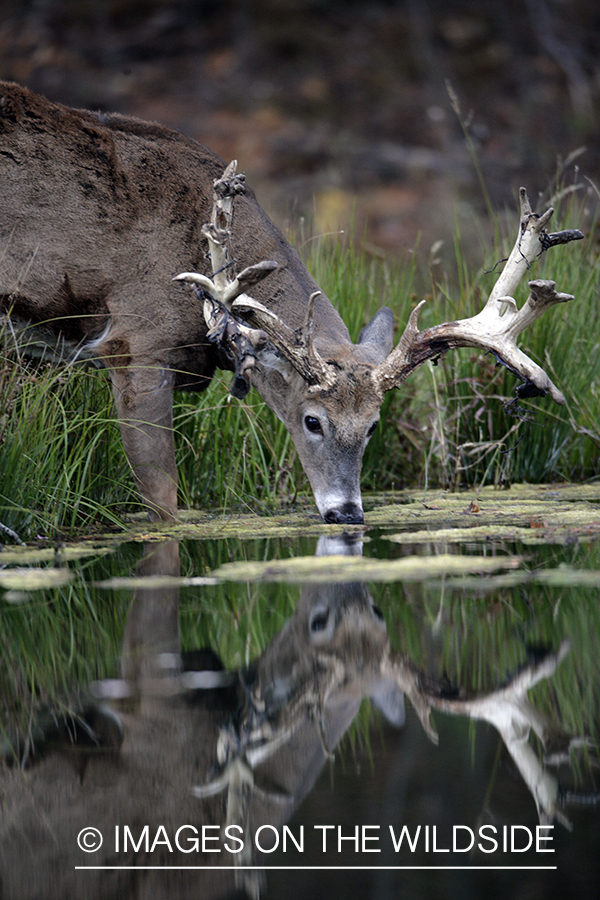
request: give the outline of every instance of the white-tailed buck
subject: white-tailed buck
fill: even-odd
[[[518,240],[483,311],[472,318],[417,331],[418,306],[395,348],[393,344],[393,314],[388,308],[379,311],[353,344],[341,317],[319,290],[295,251],[265,215],[233,166],[223,175],[223,161],[200,144],[166,128],[125,117],[73,110],[50,102],[12,83],[1,83],[0,94],[0,310],[12,318],[11,330],[35,324],[35,338],[72,346],[77,358],[92,357],[110,371],[125,450],[143,496],[154,517],[173,518],[177,511],[177,476],[172,429],[173,389],[204,391],[217,368],[236,369],[233,390],[238,396],[252,384],[290,432],[325,522],[362,523],[360,472],[364,448],[377,424],[385,392],[400,385],[417,366],[460,345],[488,350],[523,381],[524,392],[564,399],[543,371],[516,347],[517,335],[547,308],[571,297],[557,292],[552,281],[532,281],[530,298],[518,312],[512,294],[535,258],[551,245],[581,236],[580,232],[547,233],[551,209],[540,216],[533,214],[523,188]],[[177,277],[181,272],[196,282],[202,302]],[[212,265],[206,254],[207,236],[212,250]],[[235,222],[230,219],[235,196]],[[218,203],[212,211],[214,187]]]

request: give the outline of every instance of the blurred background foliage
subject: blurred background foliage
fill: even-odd
[[[0,0],[0,77],[12,79],[68,105],[124,112],[166,124],[202,141],[227,159],[238,158],[266,209],[280,224],[310,217],[316,233],[345,228],[353,215],[356,233],[381,250],[395,253],[414,246],[419,233],[423,250],[443,239],[442,259],[452,259],[452,237],[458,215],[466,244],[478,234],[471,215],[486,208],[464,131],[476,149],[489,198],[495,210],[510,205],[521,182],[533,198],[546,189],[558,161],[584,145],[587,151],[577,160],[584,175],[600,182],[600,5],[594,0],[328,0]],[[461,101],[462,123],[448,101],[448,81]],[[591,191],[588,204],[593,208],[598,196]]]

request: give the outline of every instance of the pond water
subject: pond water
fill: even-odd
[[[365,529],[324,526],[311,516],[187,516],[173,529],[136,523],[125,533],[58,546],[46,543],[0,551],[0,631],[3,759],[0,769],[0,897],[89,898],[366,897],[598,897],[600,886],[600,774],[597,745],[600,732],[600,487],[559,487],[457,495],[403,495],[392,502],[369,498]]]

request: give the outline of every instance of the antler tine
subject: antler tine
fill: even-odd
[[[576,230],[549,235],[545,229],[553,213],[552,207],[540,216],[533,213],[525,188],[520,188],[521,218],[516,242],[503,270],[494,287],[483,310],[472,318],[439,324],[419,333],[417,326],[417,318],[422,302],[412,313],[408,324],[398,344],[384,362],[374,369],[372,375],[376,388],[382,393],[402,383],[414,369],[427,360],[438,357],[451,349],[464,346],[476,347],[493,353],[497,360],[525,382],[519,389],[519,393],[531,396],[550,394],[557,403],[565,403],[565,398],[543,370],[516,346],[516,339],[521,332],[551,306],[573,299],[572,295],[557,292],[555,282],[538,280],[529,282],[530,295],[519,311],[512,296],[520,280],[540,254],[553,245],[583,238],[583,234]]]
[[[301,329],[294,331],[276,315],[262,304],[244,295],[235,300],[232,306],[234,312],[241,312],[251,317],[252,324],[264,331],[275,348],[314,389],[327,389],[334,386],[336,378],[336,369],[320,356],[313,343],[313,320],[315,300],[321,292],[317,291],[310,295],[305,322]]]
[[[233,208],[235,197],[238,193],[243,193],[245,176],[237,173],[237,160],[232,160],[224,171],[220,179],[216,179],[213,185],[213,204],[210,223],[205,223],[202,227],[202,233],[208,241],[215,287],[218,292],[224,291],[230,282],[229,273],[230,259],[229,246],[233,216]],[[214,297],[220,301],[222,297]]]
[[[237,161],[233,160],[226,168],[222,176],[214,182],[213,204],[210,223],[203,224],[202,231],[208,242],[213,276],[211,278],[201,273],[183,272],[173,280],[184,281],[195,285],[231,311],[233,301],[247,289],[261,281],[277,268],[277,262],[270,260],[265,260],[245,268],[238,276],[231,277],[230,241],[235,197],[244,191],[245,175],[237,173]],[[207,300],[204,307],[204,315],[209,328],[214,327],[213,304]]]
[[[230,274],[231,264],[229,248],[235,196],[244,191],[244,176],[236,173],[237,163],[234,159],[214,185],[214,198],[211,221],[203,226],[202,232],[208,241],[213,274],[212,278],[201,273],[185,272],[173,279],[194,284],[200,297],[204,291],[204,316],[209,329],[209,338],[225,334],[225,321],[219,303],[230,312],[250,316],[254,327],[250,328],[238,322],[237,331],[244,334],[253,346],[263,342],[265,333],[275,348],[313,388],[331,388],[335,382],[335,369],[323,360],[313,345],[313,320],[315,300],[321,291],[314,292],[309,299],[305,323],[299,333],[292,330],[267,308],[247,295],[245,291],[269,275],[277,266],[276,261],[266,260],[246,268],[232,279]],[[249,357],[246,366],[254,366],[254,359]],[[233,326],[230,321],[227,326],[231,332]]]
[[[315,300],[321,295],[322,291],[318,290],[310,294],[309,298],[306,317],[299,340],[302,345],[311,370],[318,376],[318,386],[322,388],[332,387],[335,382],[335,370],[330,364],[326,363],[315,348],[313,338]]]
[[[221,178],[214,181],[213,204],[210,223],[203,225],[202,232],[208,240],[212,271],[212,278],[201,273],[184,272],[173,279],[186,282],[195,287],[198,298],[203,304],[203,314],[208,327],[207,338],[225,348],[235,360],[235,376],[230,390],[233,395],[239,398],[245,397],[250,388],[249,373],[256,363],[257,352],[263,349],[266,343],[266,335],[258,329],[250,328],[236,320],[231,311],[235,299],[245,296],[244,291],[261,281],[277,268],[277,263],[268,259],[247,267],[235,277],[231,276],[232,263],[229,250],[235,197],[244,191],[244,174],[237,174],[237,161],[233,160],[226,168]]]
[[[457,715],[462,715],[488,722],[496,728],[515,763],[537,806],[539,818],[542,824],[550,824],[556,819],[570,829],[570,823],[559,808],[559,787],[557,778],[549,772],[528,740],[530,730],[535,733],[545,749],[552,734],[557,732],[566,737],[561,726],[555,725],[548,716],[538,709],[528,700],[527,693],[538,682],[551,677],[570,649],[570,640],[563,641],[556,652],[547,651],[541,659],[526,666],[498,690],[471,695],[461,692],[456,698],[444,697],[434,685],[428,685],[424,691],[427,704],[435,709]]]
[[[515,763],[537,806],[540,822],[548,825],[557,820],[570,829],[570,824],[560,808],[559,782],[547,769],[546,751],[557,743],[565,748],[590,745],[588,738],[574,738],[556,721],[528,700],[528,691],[540,681],[551,678],[571,647],[568,639],[563,641],[557,651],[547,650],[542,657],[524,666],[500,688],[479,692],[470,692],[457,688],[449,692],[447,683],[439,682],[422,672],[409,658],[390,652],[384,655],[381,661],[381,673],[385,679],[395,682],[409,699],[427,735],[434,743],[438,743],[437,734],[429,716],[432,710],[489,722],[496,728]],[[543,760],[528,739],[532,731],[537,736],[544,750]]]
[[[449,347],[438,347],[434,352],[433,345],[431,355],[417,358],[415,352],[415,342],[420,334],[418,330],[418,316],[426,301],[422,299],[411,313],[406,327],[398,343],[388,356],[385,361],[375,368],[372,374],[373,381],[382,395],[394,387],[398,386],[407,378],[409,374],[423,362],[446,351]]]
[[[389,651],[384,654],[380,664],[382,674],[397,684],[409,699],[411,704],[417,715],[425,732],[431,741],[436,745],[440,742],[438,735],[431,721],[431,708],[430,699],[424,684],[424,678],[422,673],[418,668],[408,657]]]

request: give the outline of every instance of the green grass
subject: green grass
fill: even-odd
[[[596,235],[592,231],[584,242],[553,248],[532,266],[532,277],[551,277],[561,291],[576,294],[574,302],[548,311],[518,343],[548,371],[568,399],[564,408],[547,399],[519,403],[519,416],[510,416],[504,406],[514,395],[517,379],[487,356],[471,350],[452,351],[435,366],[425,365],[400,388],[389,393],[382,408],[382,421],[364,456],[362,491],[398,489],[412,485],[457,488],[467,485],[590,479],[600,474],[600,371],[596,362],[600,337],[595,329],[600,259]],[[0,521],[25,537],[89,531],[119,522],[125,513],[140,506],[120,441],[107,378],[102,371],[78,364],[65,371],[26,361],[11,349],[10,335],[0,355]],[[230,399],[226,389],[232,376],[223,372],[203,396],[179,395],[175,410],[177,459],[183,505],[224,509],[241,506],[263,514],[310,491],[287,431],[254,392],[243,402]],[[297,240],[311,272],[343,316],[354,339],[380,306],[393,307],[399,334],[415,304],[425,295],[428,301],[420,317],[420,327],[471,315],[481,309],[496,277],[485,272],[506,255],[514,240],[516,212],[511,210],[504,229],[501,219],[481,223],[482,247],[465,250],[457,223],[454,261],[434,264],[418,251],[391,262],[358,247],[359,242],[328,237]],[[585,213],[577,192],[570,192],[558,208],[551,228],[577,227]],[[527,286],[523,286],[516,300],[522,304]]]
[[[208,392],[200,397],[178,397],[175,408],[176,445],[181,496],[185,505],[197,507],[217,506],[220,510],[239,506],[258,513],[270,512],[283,500],[293,499],[297,491],[297,479],[303,477],[290,436],[257,394],[253,391],[245,401],[238,401],[229,396],[228,389],[232,377],[230,373],[219,373]]]
[[[519,346],[545,369],[565,395],[568,403],[562,408],[547,397],[530,402],[516,401],[511,416],[505,404],[515,396],[516,379],[506,370],[476,351],[463,350],[449,355],[431,375],[436,399],[429,452],[436,458],[436,478],[448,487],[486,483],[577,481],[593,478],[600,473],[600,409],[598,403],[600,380],[597,358],[600,335],[594,328],[600,260],[593,230],[584,242],[553,248],[532,266],[531,278],[548,278],[556,281],[558,290],[575,295],[575,300],[546,312],[519,340]],[[482,305],[493,283],[494,275],[464,272],[459,304],[454,305],[452,291],[447,285],[437,288],[436,305],[459,318]],[[552,223],[552,230],[574,227],[581,219],[573,201],[566,210],[558,209]],[[527,296],[527,285],[522,283],[516,298],[520,307]],[[446,445],[441,447],[440,434],[446,434]]]
[[[139,502],[130,479],[105,374],[97,369],[77,367],[61,370],[47,364],[34,364],[12,354],[8,348],[0,361],[0,522],[28,536],[38,534],[55,536],[76,531],[84,532],[119,522],[119,514],[129,503],[137,507]]]

